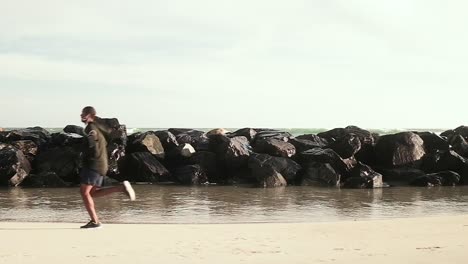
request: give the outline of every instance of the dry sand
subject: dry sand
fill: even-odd
[[[0,223],[0,263],[65,263],[69,264],[82,263],[116,264],[157,263],[167,264],[174,263],[269,263],[291,264],[296,263],[370,263],[374,264],[397,263],[451,263],[468,263],[468,216],[448,216],[444,217],[325,223],[210,224],[138,224],[106,224],[102,229],[88,230],[80,230],[75,223]]]

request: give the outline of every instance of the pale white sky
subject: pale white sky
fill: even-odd
[[[353,124],[365,128],[451,128],[468,123],[466,119],[468,72],[468,3],[464,1],[420,0],[326,0],[284,1],[236,0],[160,1],[156,0],[126,1],[0,0],[0,127],[35,126],[62,127],[68,124],[79,124],[79,115],[83,106],[94,105],[101,116],[118,118],[129,127],[233,127],[332,128]]]

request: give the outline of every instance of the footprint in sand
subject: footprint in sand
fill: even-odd
[[[443,248],[438,246],[434,246],[432,247],[425,247],[415,248],[418,250],[430,250],[432,251]]]

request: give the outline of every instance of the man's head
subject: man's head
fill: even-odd
[[[81,121],[84,123],[88,123],[94,121],[94,120],[96,116],[96,110],[91,106],[87,106],[83,108],[81,115]]]

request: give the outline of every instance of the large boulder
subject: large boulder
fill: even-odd
[[[269,172],[271,173],[266,174],[261,177],[258,178],[259,181],[258,184],[259,187],[268,188],[282,187],[287,186],[287,182],[286,179],[284,179],[283,175],[278,172],[274,171]]]
[[[256,178],[260,186],[265,187],[274,187],[283,186],[283,179],[290,183],[294,183],[296,179],[296,176],[301,167],[299,164],[290,159],[281,157],[277,157],[271,156],[267,154],[257,154],[255,153],[250,156],[249,160],[248,165],[252,172],[252,176]]]
[[[254,176],[258,179],[264,178],[266,176],[270,176],[271,171],[275,171],[279,173],[290,183],[294,183],[297,173],[301,169],[301,165],[290,159],[281,157],[276,157],[266,154],[261,154],[253,153],[250,157],[248,166],[252,171]]]
[[[329,163],[314,162],[310,162],[305,165],[302,175],[302,179],[301,186],[328,186],[339,187],[341,180],[341,174]]]
[[[114,143],[119,145],[126,146],[127,144],[127,133],[126,126],[119,123],[118,119],[116,118],[96,118],[95,123],[103,133],[108,143]]]
[[[83,136],[85,136],[84,128],[80,126],[72,125],[67,125],[63,130],[64,133],[70,133],[77,134]]]
[[[416,162],[420,161],[425,154],[424,142],[420,136],[412,132],[403,132],[395,134],[381,136],[375,147],[377,161],[381,166],[388,167],[395,167],[415,164]]]
[[[339,156],[345,159],[354,156],[361,148],[361,142],[359,138],[356,134],[350,133],[339,138],[328,146],[335,151]]]
[[[360,148],[359,149],[354,155],[358,160],[366,164],[371,164],[372,166],[376,162],[375,158],[374,147],[376,142],[379,135],[366,130],[360,128],[356,126],[348,126],[344,128],[337,128],[327,131],[318,134],[319,137],[324,138],[330,143],[327,147],[333,146],[332,148],[345,158],[351,157],[350,153],[354,152],[356,148]],[[357,142],[356,137],[360,140],[360,147]]]
[[[420,136],[424,143],[425,152],[428,153],[432,153],[438,151],[444,151],[449,150],[450,146],[446,139],[432,132],[413,132]]]
[[[194,165],[198,165],[206,174],[210,183],[225,183],[227,179],[226,173],[222,173],[217,163],[217,158],[215,153],[206,151],[200,151],[194,153],[189,159],[189,164]]]
[[[449,139],[453,136],[456,135],[460,135],[466,139],[468,139],[468,126],[460,126],[452,130],[448,130],[441,133],[441,136],[446,137]]]
[[[209,140],[205,133],[205,132],[197,130],[191,129],[178,129],[172,128],[168,130],[170,132],[175,135],[175,136],[177,140],[178,144],[189,144],[193,146],[197,151],[204,151],[209,150]]]
[[[206,173],[203,168],[199,165],[185,165],[187,166],[180,167],[176,169],[175,170],[173,174],[174,178],[179,182],[182,184],[187,185],[197,185],[204,184],[208,183],[208,179]]]
[[[15,147],[17,149],[22,151],[22,152],[28,160],[28,161],[32,162],[37,154],[38,152],[38,147],[33,141],[29,140],[18,140],[20,141],[15,141],[11,142],[11,145]]]
[[[285,132],[273,129],[255,129],[256,133],[257,132],[254,139],[252,144],[255,145],[257,141],[264,139],[272,138],[277,139],[283,141],[289,141],[287,140],[293,136],[288,132]]]
[[[295,155],[296,153],[296,149],[294,145],[290,143],[280,140],[273,138],[268,138],[264,139],[256,140],[256,142],[254,146],[254,151],[258,153],[263,153],[268,154],[273,156],[284,157],[291,157]]]
[[[235,137],[242,136],[246,137],[251,143],[253,139],[254,139],[257,133],[258,132],[254,129],[250,128],[244,128],[228,134],[227,136],[231,137],[231,138]]]
[[[296,137],[295,139],[294,137],[289,139],[288,143],[291,143],[296,149],[296,153],[304,152],[305,151],[315,148],[323,148],[325,145],[319,142],[312,140],[304,139]]]
[[[457,173],[452,171],[442,171],[440,172],[423,175],[416,178],[412,181],[410,183],[411,185],[418,186],[428,187],[435,186],[453,186],[457,185],[460,181],[461,176]]]
[[[21,184],[21,186],[26,187],[32,187],[36,188],[47,187],[68,187],[71,185],[70,184],[64,181],[54,172],[42,172],[44,173],[36,174],[32,174],[25,178],[25,179]]]
[[[210,137],[210,150],[216,154],[219,161],[224,163],[229,169],[233,169],[243,167],[245,167],[249,158],[251,150],[251,147],[248,140],[243,136],[231,138],[221,135],[215,135]]]
[[[155,134],[151,132],[141,133],[141,134],[137,135],[135,139],[128,143],[126,150],[128,153],[139,152],[148,152],[160,159],[164,159],[165,155],[165,151],[161,142]]]
[[[294,138],[297,139],[302,140],[306,140],[302,142],[313,145],[315,145],[315,147],[321,148],[325,148],[329,143],[326,139],[322,138],[317,135],[313,134],[303,134],[305,135],[301,135]],[[293,139],[292,137],[291,139]]]
[[[162,144],[165,151],[168,152],[169,152],[178,146],[179,146],[179,144],[174,134],[173,134],[167,130],[164,130],[160,131],[155,131],[154,134],[158,137]]]
[[[5,136],[6,140],[9,142],[23,140],[30,140],[34,142],[38,147],[41,147],[49,142],[50,138],[50,133],[46,130],[40,127],[31,127],[33,128],[28,128],[8,131]]]
[[[370,167],[360,162],[350,170],[349,176],[343,179],[343,187],[348,188],[380,188],[384,186],[382,174],[375,171]]]
[[[10,145],[4,144],[0,144],[0,186],[16,186],[20,184],[29,174],[31,170],[31,166],[30,163],[21,151]]]
[[[466,139],[463,136],[459,135],[453,135],[450,139],[450,144],[455,152],[464,157],[467,157],[468,155],[468,143]]]
[[[52,145],[57,146],[81,146],[85,143],[85,139],[82,135],[74,133],[68,133],[63,132],[59,133],[53,133],[51,136],[51,141]]]
[[[215,135],[226,135],[230,132],[229,131],[223,128],[216,128],[218,129],[213,129],[205,133],[207,134],[204,134],[208,137]]]
[[[369,131],[360,128],[356,126],[348,126],[344,128],[337,128],[327,131],[319,133],[316,135],[318,136],[325,139],[330,143],[338,140],[350,134],[353,134],[358,137],[361,142],[361,144],[374,144],[375,142],[374,135]]]
[[[380,169],[379,171],[383,176],[383,181],[388,183],[392,185],[406,185],[413,181],[415,179],[426,174],[425,172],[419,169],[417,169],[409,167],[399,167],[401,168]]]
[[[454,171],[460,175],[460,184],[468,184],[468,159],[465,158],[455,152],[455,151],[451,150],[450,151],[442,152],[432,156],[431,162],[433,162],[436,164],[432,164],[432,170],[426,170],[429,172]]]
[[[311,162],[328,163],[337,171],[341,174],[345,174],[352,168],[352,164],[343,159],[332,149],[327,149],[315,148],[299,153],[298,158],[297,158],[300,164],[303,165],[307,164]]]
[[[170,173],[151,153],[147,152],[135,152],[127,155],[124,161],[121,166],[122,177],[129,181],[138,182],[159,182],[168,180],[170,177]]]
[[[60,147],[55,147],[39,152],[34,162],[34,170],[36,174],[44,173],[49,172],[54,172],[63,180],[67,182],[79,183],[79,176],[78,178],[79,171],[82,165],[81,162],[80,153],[81,153],[80,149],[68,146],[62,146]]]

